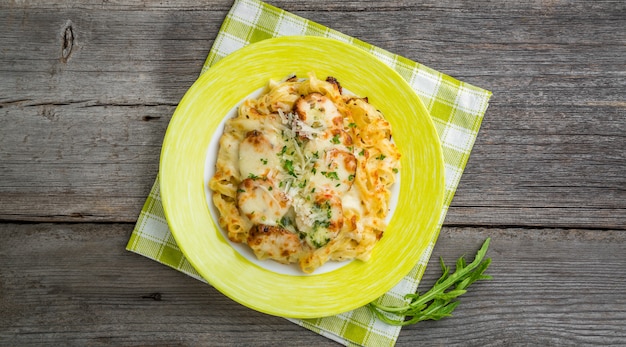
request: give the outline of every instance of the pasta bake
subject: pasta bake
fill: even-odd
[[[297,263],[304,273],[310,273],[327,262],[355,259],[368,261],[373,249],[385,230],[391,195],[391,189],[400,166],[400,154],[393,142],[390,124],[376,108],[369,103],[367,98],[344,93],[339,82],[331,76],[323,80],[310,73],[308,78],[300,79],[295,76],[279,81],[270,81],[261,97],[246,100],[239,106],[237,116],[226,121],[224,132],[220,138],[215,173],[208,183],[214,204],[219,212],[219,223],[232,242],[247,243],[258,259],[270,259],[284,264]]]

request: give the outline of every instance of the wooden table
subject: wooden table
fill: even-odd
[[[261,314],[233,302],[208,285],[124,249],[125,245],[156,174],[161,144],[168,121],[180,98],[197,76],[232,1],[181,0],[165,1],[85,0],[80,3],[34,0],[0,3],[0,223],[0,345],[249,345],[330,346],[338,344],[283,319]],[[489,90],[494,94],[469,162],[446,219],[432,259],[442,256],[451,263],[463,253],[471,257],[486,237],[492,237],[490,274],[496,279],[475,284],[463,298],[453,317],[436,322],[424,322],[403,329],[396,345],[559,345],[626,344],[626,27],[626,3],[622,1],[386,1],[297,1],[269,1],[277,6]],[[420,286],[428,288],[441,273],[433,260]]]

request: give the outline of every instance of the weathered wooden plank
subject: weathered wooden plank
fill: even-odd
[[[136,219],[158,172],[159,154],[164,133],[174,106],[93,106],[86,104],[58,106],[45,104],[40,106],[23,106],[8,108],[0,119],[4,134],[0,143],[0,219],[13,220],[129,221]]]
[[[206,344],[222,346],[237,345],[276,345],[287,341],[293,346],[336,345],[330,341],[282,319],[257,313],[231,301],[208,285],[124,249],[133,224],[1,224],[0,231],[3,240],[0,247],[0,306],[0,340],[9,345],[54,344],[87,345],[135,345]],[[626,279],[620,275],[626,264],[626,255],[621,251],[626,238],[625,231],[608,230],[601,233],[582,230],[550,229],[444,228],[420,288],[428,288],[440,274],[436,260],[440,255],[451,265],[463,253],[469,261],[486,236],[494,237],[488,255],[493,261],[488,273],[494,276],[494,280],[475,283],[464,296],[453,317],[436,322],[424,322],[403,329],[397,346],[428,345],[560,345],[621,344],[626,338]],[[154,293],[159,293],[161,300],[154,300]]]
[[[371,0],[349,1],[318,0],[314,3],[304,0],[268,0],[267,3],[292,11],[330,11],[353,12],[376,11],[386,10],[391,11],[443,11],[453,13],[462,12],[488,13],[511,12],[527,12],[533,14],[553,14],[557,12],[594,12],[611,6],[617,11],[624,10],[624,3],[618,0],[582,1],[553,2],[541,0],[526,0],[513,3],[503,3],[484,0],[478,0],[470,3],[447,0],[425,0],[418,3],[410,1],[381,1]],[[201,10],[205,9],[218,10],[229,10],[232,4],[232,0],[211,1],[177,0],[160,1],[140,0],[108,0],[104,2],[97,0],[84,0],[77,4],[71,4],[61,1],[32,0],[26,3],[19,3],[20,7],[31,9],[67,9],[72,8],[91,9],[134,10],[140,9],[145,11],[171,9],[178,10]],[[6,3],[1,7],[13,7],[18,4]]]
[[[313,343],[323,346],[337,345],[327,339],[299,327],[282,318],[267,316],[234,303],[208,285],[150,260],[124,250],[132,225],[128,224],[80,224],[70,225],[48,224],[1,224],[0,231],[3,241],[0,247],[0,261],[3,265],[0,275],[0,341],[6,345],[52,344],[75,345],[209,345],[213,346],[242,345],[270,345],[286,340],[295,346],[305,346]]]
[[[0,101],[2,106],[29,104],[61,104],[86,102],[102,105],[175,105],[196,78],[211,46],[225,13],[210,11],[199,12],[191,11],[175,12],[161,11],[147,12],[67,9],[63,10],[9,10],[0,12],[0,18],[5,24],[0,35],[3,45],[0,66],[3,92]],[[63,47],[68,44],[65,34],[69,27],[72,31],[71,48],[63,59]]]
[[[470,80],[495,91],[499,99],[516,96],[522,91],[535,93],[533,102],[573,101],[566,95],[554,101],[554,95],[537,95],[543,90],[541,80],[560,73],[561,77],[552,81],[566,82],[573,89],[593,87],[594,78],[605,87],[620,87],[624,83],[622,54],[626,37],[615,32],[615,28],[624,23],[624,9],[605,2],[603,7],[585,12],[574,6],[562,6],[545,12],[529,7],[495,11],[449,10],[445,7],[405,10],[400,4],[398,10],[362,12],[344,11],[298,12],[303,15],[380,46],[458,77],[481,76],[480,80]],[[187,83],[194,79],[227,9],[218,10],[188,11],[144,10],[113,10],[97,7],[91,11],[79,8],[70,10],[63,6],[59,10],[37,9],[9,9],[1,14],[6,29],[3,33],[3,61],[13,68],[2,73],[17,72],[44,73],[41,79],[73,73],[99,71],[103,73],[122,72],[136,74],[143,73],[143,78],[157,78],[157,73],[173,72],[170,77],[186,78]],[[68,25],[73,28],[76,47],[65,65],[55,60],[61,56],[64,32]],[[93,76],[82,85],[83,78],[72,78],[73,83],[59,86],[80,90],[85,96],[100,100],[107,95],[83,88],[92,85]],[[13,91],[21,95],[38,90],[31,87]],[[133,90],[118,87],[120,98]],[[180,96],[179,90],[168,102],[177,102]],[[611,96],[620,97],[617,88]],[[178,70],[187,68],[185,76]],[[298,4],[285,7],[298,9]],[[34,67],[31,60],[39,61]],[[160,67],[157,63],[168,65]]]
[[[489,2],[425,2],[418,5],[401,2],[360,2],[312,4],[300,1],[274,3],[287,9],[494,91],[494,96],[467,169],[446,220],[449,225],[519,225],[565,227],[622,228],[626,227],[626,177],[624,104],[626,37],[614,29],[625,23],[623,2],[572,2],[565,6],[535,1],[495,5]],[[182,95],[196,77],[230,2],[198,4],[194,2],[108,2],[86,2],[77,7],[40,1],[3,7],[0,64],[0,219],[44,221],[134,221],[155,175],[160,145],[169,116]],[[68,27],[74,37],[68,54],[66,45]]]

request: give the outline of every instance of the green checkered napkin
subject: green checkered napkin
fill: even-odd
[[[202,72],[208,69],[223,57],[247,45],[265,39],[289,35],[310,35],[328,37],[353,44],[372,53],[399,73],[412,87],[420,97],[430,113],[442,143],[445,165],[445,197],[441,220],[427,250],[411,272],[390,291],[377,300],[386,303],[400,303],[405,294],[415,292],[431,254],[444,218],[460,180],[488,104],[491,92],[464,83],[424,66],[285,11],[256,0],[236,0],[225,20],[210,51]],[[127,250],[140,254],[174,268],[202,281],[201,277],[184,257],[168,228],[160,198],[159,181],[157,177],[127,245]],[[330,317],[303,320],[289,319],[295,323],[348,346],[358,345],[367,346],[394,346],[401,327],[389,326],[377,320],[365,306],[353,311]]]

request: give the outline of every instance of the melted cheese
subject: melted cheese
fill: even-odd
[[[320,248],[335,238],[343,226],[343,209],[341,200],[337,195],[323,193],[315,195],[315,201],[301,199],[297,199],[298,203],[293,205],[296,213],[296,224],[303,238],[314,248]]]
[[[251,230],[247,240],[248,244],[255,253],[259,259],[272,259],[284,263],[291,263],[297,261],[302,250],[299,238],[294,234],[282,228],[263,225],[257,225]]]
[[[246,137],[240,144],[238,156],[239,168],[242,178],[259,177],[265,177],[272,176],[271,172],[281,165],[278,154],[284,143],[274,131],[269,131],[264,133],[255,130],[248,133]]]
[[[346,192],[342,197],[342,205],[344,210],[350,210],[354,211],[357,215],[363,215],[364,211],[363,206],[361,202],[362,201],[362,197],[358,189],[354,186],[352,186],[351,189]]]
[[[329,148],[324,151],[323,159],[315,163],[313,173],[310,179],[312,184],[320,189],[340,195],[348,191],[353,184],[356,172],[356,160],[353,154],[339,148]]]
[[[329,129],[336,128],[343,124],[343,117],[332,100],[318,93],[312,93],[300,99],[296,103],[296,112],[301,120],[311,127],[318,129]]]
[[[289,200],[282,191],[276,188],[271,179],[256,179],[248,178],[240,184],[237,197],[239,209],[252,223],[259,224],[270,225],[274,226],[279,224],[280,220],[287,212],[291,204]]]

